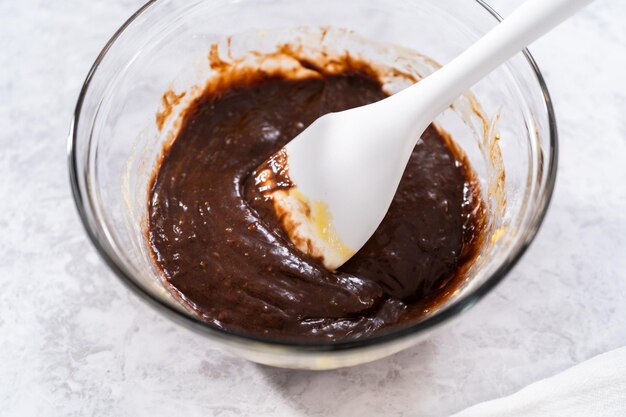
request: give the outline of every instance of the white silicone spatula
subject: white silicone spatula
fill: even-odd
[[[283,148],[266,167],[255,174],[259,186],[280,169],[281,175],[287,173],[294,187],[277,191],[270,196],[286,227],[289,238],[304,252],[321,259],[327,268],[334,270],[351,258],[371,237],[387,213],[415,144],[428,125],[462,93],[518,52],[593,0],[528,0],[510,16],[454,60],[425,79],[395,95],[373,104],[321,117]]]

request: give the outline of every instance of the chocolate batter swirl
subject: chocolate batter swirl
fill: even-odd
[[[320,73],[308,79],[293,80],[285,76],[234,77],[227,88],[217,92],[209,89],[187,109],[179,135],[164,155],[151,189],[148,238],[156,261],[172,290],[207,321],[222,328],[273,338],[340,340],[359,338],[399,325],[416,321],[428,310],[444,300],[462,281],[464,269],[473,259],[481,242],[484,208],[474,176],[466,160],[447,137],[431,126],[418,142],[390,210],[377,232],[357,255],[335,273],[327,271],[319,261],[306,257],[294,247],[283,231],[271,205],[250,181],[251,175],[258,166],[321,115],[370,103],[387,97],[379,81],[368,70],[337,74]]]

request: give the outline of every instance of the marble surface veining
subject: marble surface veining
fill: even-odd
[[[272,369],[248,362],[211,347],[203,338],[163,318],[127,290],[99,259],[82,229],[70,195],[66,164],[66,137],[77,94],[90,65],[110,35],[140,4],[140,0],[0,0],[0,395],[0,415],[7,416],[309,416],[444,416],[480,401],[500,397],[600,353],[626,344],[626,85],[624,69],[626,65],[626,2],[601,0],[531,47],[552,92],[560,128],[561,150],[559,177],[553,204],[537,240],[509,277],[479,305],[419,346],[383,360],[355,368],[318,373]],[[492,0],[493,7],[507,14],[522,0]]]

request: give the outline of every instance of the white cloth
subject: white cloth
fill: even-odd
[[[510,396],[478,404],[452,416],[455,417],[601,417],[626,417],[626,346],[596,357],[571,368],[557,375],[532,384]]]

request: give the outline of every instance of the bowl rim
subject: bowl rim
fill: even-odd
[[[473,306],[500,283],[515,266],[526,252],[542,225],[551,202],[556,180],[558,161],[558,136],[556,119],[551,97],[544,79],[535,60],[526,48],[522,52],[536,78],[541,90],[548,118],[550,155],[547,161],[547,174],[543,193],[539,195],[537,211],[528,228],[526,237],[517,250],[483,283],[457,302],[413,325],[380,334],[353,340],[326,342],[303,342],[266,338],[224,329],[187,314],[156,298],[134,280],[100,242],[97,231],[90,222],[84,196],[80,188],[76,149],[77,139],[76,123],[80,120],[83,103],[94,75],[104,58],[123,32],[140,16],[160,0],[150,0],[133,13],[112,36],[99,54],[87,75],[80,91],[70,128],[67,151],[69,174],[73,198],[81,221],[86,232],[99,255],[120,280],[136,295],[153,306],[161,313],[186,327],[210,337],[214,337],[228,343],[250,347],[252,342],[261,348],[274,349],[280,348],[301,353],[313,353],[334,352],[370,348],[408,339],[451,320]],[[483,0],[474,0],[498,21],[502,21],[502,17]]]

